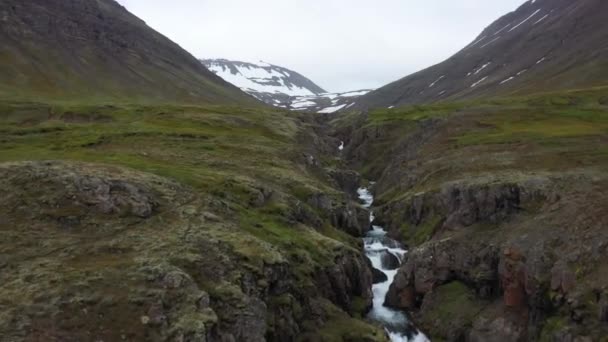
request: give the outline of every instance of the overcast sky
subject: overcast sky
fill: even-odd
[[[446,59],[470,42],[487,26],[500,16],[517,8],[524,0],[278,0],[117,0],[152,27],[175,41],[198,58],[221,58],[249,61],[261,60],[295,70],[329,91],[343,91],[378,87]]]

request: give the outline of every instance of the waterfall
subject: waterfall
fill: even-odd
[[[370,224],[372,224],[372,228],[364,238],[364,245],[365,253],[374,268],[385,274],[387,280],[383,282],[377,283],[372,285],[373,299],[373,305],[371,310],[368,314],[368,318],[383,324],[392,342],[429,342],[428,338],[416,329],[408,319],[405,313],[384,306],[385,297],[396,275],[400,265],[404,261],[407,251],[400,243],[388,237],[385,228],[373,224],[375,217],[370,210]],[[360,188],[357,192],[365,208],[371,208],[374,200],[373,196],[369,190],[365,188]]]

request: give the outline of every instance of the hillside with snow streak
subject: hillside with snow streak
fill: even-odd
[[[493,96],[525,95],[540,92],[608,85],[608,21],[606,17],[608,10],[608,0],[529,0],[514,11],[503,16],[485,29],[463,49],[447,60],[394,82],[360,98],[352,108],[364,109],[450,101],[456,101]]]

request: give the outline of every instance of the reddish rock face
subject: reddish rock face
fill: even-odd
[[[416,290],[412,287],[408,287],[396,294],[396,298],[392,298],[392,303],[399,307],[408,309],[412,309],[416,307]]]
[[[526,268],[524,263],[525,259],[520,252],[510,246],[504,252],[504,257],[501,263],[499,271],[500,278],[504,293],[504,302],[507,307],[516,308],[523,308],[526,304]]]

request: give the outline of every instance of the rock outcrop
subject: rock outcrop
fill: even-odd
[[[358,321],[346,314],[359,315],[371,307],[372,266],[359,250],[319,236],[315,252],[330,259],[313,261],[295,247],[292,255],[253,236],[239,232],[235,223],[214,208],[215,199],[202,197],[187,186],[150,174],[113,166],[64,162],[23,162],[0,165],[0,183],[7,193],[0,201],[0,228],[4,234],[2,249],[7,252],[0,260],[3,286],[0,297],[7,308],[0,319],[0,330],[5,338],[16,341],[30,338],[48,340],[83,340],[92,336],[108,340],[226,341],[285,341],[310,332],[309,320],[316,316],[315,327],[331,326],[331,319]],[[261,193],[260,203],[248,203],[254,209],[270,198],[285,196],[257,188],[250,190],[252,194]],[[383,341],[384,335],[378,334],[376,340]],[[360,322],[364,329],[375,329]]]
[[[463,336],[471,340],[479,341],[495,338],[503,340],[527,340],[567,331],[593,339],[603,335],[600,297],[604,290],[599,264],[607,251],[608,237],[604,231],[605,219],[596,220],[599,207],[589,207],[586,203],[584,190],[563,186],[572,180],[558,178],[497,187],[491,192],[492,186],[476,186],[465,191],[452,191],[414,196],[401,214],[410,222],[425,221],[425,212],[441,216],[442,223],[429,232],[428,241],[411,251],[405,264],[399,271],[386,299],[386,304],[393,307],[415,311],[422,326],[438,336]],[[453,282],[461,282],[473,295],[462,302],[479,310],[464,324],[472,326],[470,330],[462,331],[460,327],[446,330],[445,325],[435,326],[433,322],[441,304],[434,294]],[[567,337],[559,337],[558,341],[567,341]],[[559,187],[548,184],[559,183]],[[583,298],[594,298],[589,302]]]

